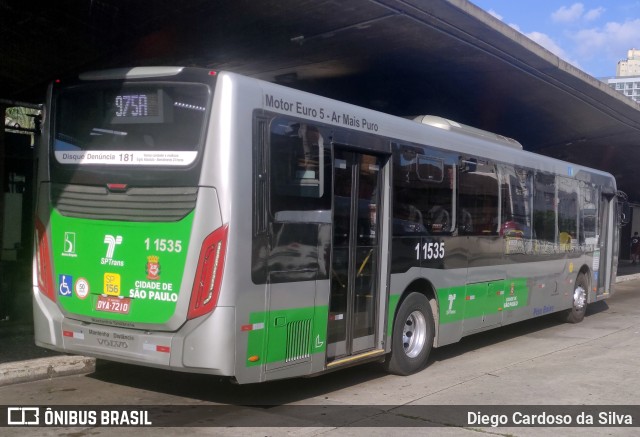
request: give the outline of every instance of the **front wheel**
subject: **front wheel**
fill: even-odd
[[[419,293],[411,292],[402,302],[396,316],[393,327],[391,352],[385,360],[384,367],[388,372],[399,375],[408,375],[423,369],[427,364],[428,357],[433,344],[435,330],[433,317],[429,303],[426,297]]]
[[[583,273],[579,273],[576,279],[572,301],[573,303],[571,308],[565,311],[564,316],[564,321],[571,323],[580,323],[584,318],[586,313],[587,303],[587,298],[589,287],[588,277]]]

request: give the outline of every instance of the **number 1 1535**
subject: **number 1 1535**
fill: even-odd
[[[145,238],[145,244],[146,250],[154,250],[158,252],[174,252],[178,253],[182,251],[182,244],[181,240],[163,239],[158,238],[153,240],[149,238]]]

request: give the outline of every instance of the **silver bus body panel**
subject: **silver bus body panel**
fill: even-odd
[[[215,352],[232,350],[235,343],[234,334],[226,328],[235,322],[235,312],[233,308],[218,307],[210,315],[188,322],[177,332],[152,332],[121,327],[90,324],[64,317],[55,304],[43,296],[36,290],[35,297],[41,310],[34,315],[36,345],[67,353],[75,353],[120,362],[197,373],[203,373],[222,376],[234,376],[235,358],[233,354]],[[50,333],[49,338],[45,337],[44,333]]]
[[[502,280],[508,282],[511,277],[527,277],[538,290],[531,293],[525,307],[502,313],[490,325],[483,319],[467,319],[459,323],[437,325],[436,346],[457,342],[462,336],[534,317],[543,313],[571,307],[572,284],[576,274],[583,265],[589,265],[589,255],[564,262],[546,261],[523,264],[502,264],[495,267],[475,268],[471,265],[466,269],[413,269],[408,273],[391,275],[388,288],[382,281],[380,308],[385,310],[380,313],[381,319],[378,324],[378,346],[389,352],[390,345],[387,319],[394,317],[386,309],[387,293],[395,294],[404,292],[409,284],[418,279],[427,279],[437,289],[490,280]],[[612,180],[610,175],[550,158],[511,149],[488,141],[442,130],[330,100],[267,83],[261,82],[262,96],[261,106],[265,111],[330,124],[328,119],[319,120],[297,112],[266,104],[275,100],[292,103],[290,107],[313,106],[323,109],[325,113],[358,114],[380,128],[376,133],[350,125],[336,124],[337,131],[359,131],[371,135],[380,135],[394,141],[405,141],[487,158],[506,163],[536,162],[535,169],[561,174],[580,174],[582,180]],[[328,304],[329,281],[320,281],[258,286],[242,279],[247,278],[246,265],[250,264],[248,244],[231,244],[237,234],[239,240],[248,243],[245,237],[251,233],[251,218],[243,214],[240,205],[231,201],[230,216],[235,217],[234,206],[238,206],[238,219],[230,219],[231,224],[244,227],[240,235],[230,231],[229,257],[243,261],[237,270],[227,270],[224,274],[239,278],[236,290],[228,295],[236,297],[236,305],[244,310],[238,316],[238,323],[242,325],[241,319],[254,311],[269,311],[307,306],[313,301],[317,305]],[[278,362],[265,364],[258,377],[260,381],[311,374],[327,370],[323,354],[311,354],[304,361],[293,363]],[[236,111],[238,123],[248,127],[250,114],[257,103],[255,81],[229,73],[230,81],[234,83],[233,93],[239,93]],[[235,180],[228,184],[232,199],[251,198],[251,179],[237,176],[242,173],[251,174],[250,163],[245,154],[244,159],[231,159],[237,171]],[[243,374],[252,379],[258,375],[254,371],[250,377],[240,355],[247,343],[240,341],[238,345],[237,375],[240,380]],[[383,265],[389,265],[390,239],[389,222],[385,221],[387,227],[384,231]],[[386,217],[390,217],[390,192],[391,180],[387,173],[385,183]],[[363,145],[355,142],[351,146],[381,153],[390,153],[388,148]],[[249,128],[239,131],[239,140],[250,144]],[[551,279],[561,276],[571,261],[575,264],[574,271],[566,274],[562,281]],[[452,244],[464,245],[462,238],[449,238]],[[616,188],[612,181],[604,190],[611,192]],[[231,155],[247,149],[236,147]],[[549,269],[555,272],[550,279]],[[221,201],[222,209],[228,204]],[[387,275],[382,275],[385,282]]]

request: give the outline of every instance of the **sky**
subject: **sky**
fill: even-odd
[[[615,76],[617,61],[627,59],[627,51],[633,48],[640,49],[640,0],[583,0],[579,1],[547,0],[469,0],[473,3],[520,32],[556,55],[596,78]]]

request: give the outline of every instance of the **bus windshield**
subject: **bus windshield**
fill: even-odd
[[[77,86],[66,90],[57,97],[53,151],[57,162],[61,164],[75,164],[175,166],[188,166],[194,162],[201,147],[204,131],[209,95],[208,87],[202,84],[145,83],[119,84]]]

